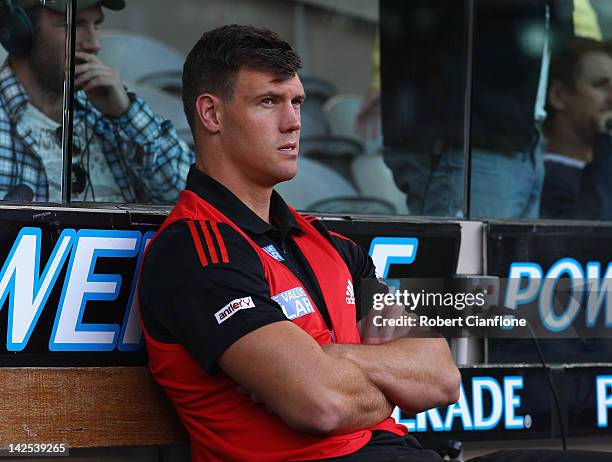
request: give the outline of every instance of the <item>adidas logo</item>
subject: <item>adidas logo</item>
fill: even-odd
[[[345,298],[346,303],[350,305],[354,305],[355,303],[355,299],[354,290],[352,282],[349,280],[347,281],[346,294],[346,300]]]

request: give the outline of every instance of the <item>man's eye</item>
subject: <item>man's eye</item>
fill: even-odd
[[[273,103],[273,99],[271,98],[263,98],[262,101],[262,103],[268,105]]]

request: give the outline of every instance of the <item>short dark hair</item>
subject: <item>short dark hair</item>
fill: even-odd
[[[568,45],[552,57],[549,74],[549,81],[558,81],[568,88],[574,88],[579,71],[580,62],[583,56],[589,53],[600,52],[612,57],[612,46],[610,42],[604,41],[600,41],[588,38],[577,38],[570,41]]]
[[[612,43],[605,41],[600,41],[588,38],[575,38],[570,41],[567,46],[552,56],[549,72],[548,80],[549,84],[556,81],[561,83],[565,89],[571,90],[575,90],[576,80],[580,71],[580,63],[582,58],[589,53],[604,53],[612,59]],[[546,105],[546,109],[548,116],[544,123],[545,129],[551,122],[551,116],[555,113],[555,109],[547,100]]]
[[[198,97],[205,92],[210,92],[227,101],[233,97],[234,87],[239,70],[244,67],[253,69],[269,71],[280,81],[290,80],[301,66],[300,58],[291,45],[279,37],[276,33],[269,30],[246,25],[231,24],[205,32],[189,53],[183,68],[183,83],[182,94],[184,110],[193,133],[195,134],[196,119],[195,114],[195,104]]]

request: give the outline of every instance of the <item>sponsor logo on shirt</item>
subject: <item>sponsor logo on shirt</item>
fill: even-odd
[[[315,310],[305,291],[302,287],[299,286],[280,293],[272,297],[281,307],[284,313],[289,320],[292,320],[297,318],[314,312]]]
[[[349,279],[347,282],[346,293],[346,300],[345,298],[346,303],[350,305],[355,305],[355,301],[354,288],[352,283]]]
[[[228,319],[233,315],[240,310],[246,309],[255,307],[251,296],[242,298],[236,299],[230,302],[216,313],[215,312],[215,317],[219,325]]]
[[[267,246],[262,248],[262,249],[272,257],[278,261],[284,261],[284,259],[276,248],[273,244],[271,244]]]

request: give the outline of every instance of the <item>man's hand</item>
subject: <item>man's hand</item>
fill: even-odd
[[[407,318],[413,318],[416,324],[416,316],[412,313],[406,311],[404,306],[399,304],[389,306],[385,306],[382,310],[371,309],[366,316],[359,321],[358,326],[363,344],[379,344],[388,342],[394,339],[409,336],[414,327],[408,325]]]
[[[120,117],[129,109],[130,101],[125,89],[121,83],[117,70],[101,62],[98,57],[92,54],[83,52],[76,52],[75,56],[78,63],[75,68],[75,88],[84,90],[92,104],[102,113],[111,117]]]
[[[417,317],[415,313],[405,309],[404,305],[399,303],[389,304],[383,303],[382,309],[371,308],[366,315],[358,323],[358,327],[360,334],[362,344],[381,344],[386,343],[394,339],[408,337],[431,337],[426,330],[417,326]],[[384,279],[379,278],[377,283],[381,286],[379,290],[385,287],[389,294],[394,293],[395,289],[387,284]]]

